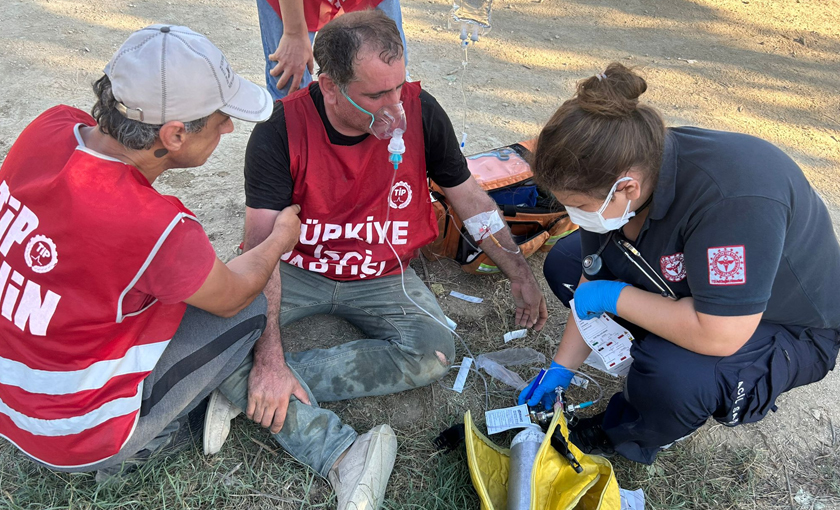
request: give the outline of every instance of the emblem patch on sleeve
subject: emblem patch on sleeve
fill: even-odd
[[[709,248],[707,252],[708,256],[709,270],[709,283],[712,285],[738,285],[745,284],[746,280],[745,255],[745,250],[744,246],[727,246],[721,247]]]
[[[661,272],[665,279],[671,282],[679,282],[686,278],[686,271],[684,263],[684,254],[680,252],[674,254],[661,257],[660,264]]]

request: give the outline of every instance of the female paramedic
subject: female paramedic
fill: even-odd
[[[559,108],[542,131],[532,160],[536,183],[552,191],[582,230],[558,242],[546,259],[544,273],[553,291],[566,307],[572,298],[580,320],[611,313],[637,333],[631,352],[633,360],[623,391],[612,396],[604,413],[579,421],[570,438],[587,453],[618,453],[630,460],[650,464],[662,448],[692,433],[711,417],[729,426],[758,421],[775,408],[775,399],[784,391],[820,380],[834,367],[840,344],[840,309],[837,290],[840,279],[840,249],[826,207],[795,162],[770,143],[750,136],[690,127],[666,128],[657,110],[638,101],[647,83],[627,67],[613,62],[605,72],[578,83],[576,95]],[[556,387],[567,387],[573,374],[590,352],[573,320],[569,320],[550,369],[539,383],[533,382],[519,397],[530,405],[552,400]]]

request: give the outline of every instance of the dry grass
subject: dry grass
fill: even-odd
[[[0,443],[0,509],[220,508],[279,509],[333,508],[336,502],[328,484],[284,453],[264,430],[240,417],[235,421],[231,437],[219,455],[210,458],[202,457],[199,444],[170,458],[156,458],[131,477],[97,486],[91,474],[60,474],[33,465],[6,442]],[[614,463],[618,479],[623,488],[643,488],[651,509],[817,509],[840,508],[840,446],[835,440],[810,452],[794,452],[780,439],[766,438],[762,447],[740,449],[701,441],[708,428],[662,454],[653,466],[644,466],[618,459]],[[485,404],[485,387],[481,378],[472,373],[462,395],[443,388],[454,381],[454,370],[439,384],[401,394],[324,405],[339,414],[349,424],[361,432],[382,421],[393,424],[400,446],[385,505],[385,509],[478,509],[478,498],[473,490],[463,449],[447,454],[435,451],[430,441],[442,430],[463,420],[463,413],[469,408],[481,426]],[[458,330],[474,355],[503,349],[502,334],[518,327],[514,326],[508,282],[502,278],[481,278],[464,276],[454,264],[443,261],[428,264],[429,283],[440,283],[447,289],[485,297],[485,304],[474,305],[449,298],[440,299],[445,312],[458,323]],[[531,347],[548,356],[554,352],[568,312],[552,298],[549,323],[542,333],[532,333],[510,346]],[[488,378],[487,396],[491,409],[511,405],[515,391]],[[603,386],[607,397],[621,388],[619,379],[589,371]],[[580,402],[597,397],[597,388],[571,388],[569,398]],[[541,273],[541,255],[531,259],[536,273]],[[510,435],[501,434],[492,439],[505,446]],[[526,378],[534,374],[528,367],[521,367],[520,374]],[[467,353],[457,341],[457,361]],[[415,264],[418,274],[423,275],[422,265]],[[604,401],[591,412],[603,409]]]

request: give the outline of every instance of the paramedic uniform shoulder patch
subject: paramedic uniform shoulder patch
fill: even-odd
[[[709,270],[709,283],[712,285],[741,285],[746,283],[745,252],[744,246],[726,246],[722,247],[709,248],[707,252],[708,256]]]
[[[684,261],[684,254],[681,252],[661,257],[660,264],[661,272],[665,279],[671,282],[678,282],[684,280],[686,276],[686,271]]]

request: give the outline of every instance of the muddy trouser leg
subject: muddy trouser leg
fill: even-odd
[[[295,397],[291,397],[283,426],[280,432],[272,436],[290,455],[303,464],[309,466],[324,478],[339,456],[355,441],[357,434],[351,427],[342,424],[340,419],[332,412],[319,407],[315,398],[305,383],[292,367],[292,371],[308,395],[311,405],[304,404]],[[253,359],[250,352],[244,363],[219,386],[219,390],[234,404],[245,410],[247,406],[248,379]]]
[[[652,334],[634,343],[631,352],[634,360],[626,379],[624,392],[615,394],[610,401],[604,416],[603,428],[618,453],[633,461],[652,464],[661,448],[690,434],[712,417],[730,426],[758,421],[775,408],[775,400],[782,393],[796,387],[818,381],[834,368],[840,343],[839,331],[785,326],[761,322],[751,339],[735,354],[724,357],[706,356],[689,351]]]
[[[287,264],[281,264],[283,296],[282,300],[281,327],[312,313],[329,313],[343,318],[360,329],[367,338],[353,341],[334,347],[286,354],[287,361],[307,384],[317,400],[322,402],[395,393],[427,385],[443,376],[448,370],[454,354],[453,336],[445,326],[440,325],[409,301],[403,292],[400,275],[336,283],[319,275]],[[445,319],[435,297],[411,269],[404,273],[406,290],[413,300],[445,324]]]

